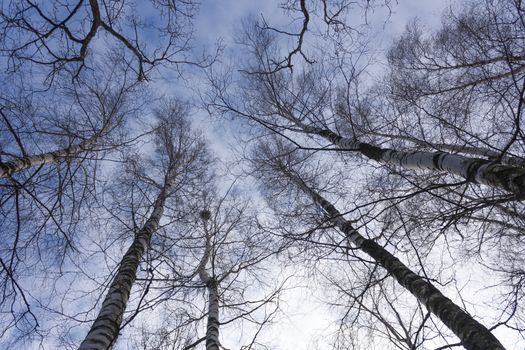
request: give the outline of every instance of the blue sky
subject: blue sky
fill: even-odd
[[[331,337],[337,329],[339,314],[327,308],[323,302],[324,298],[322,292],[314,289],[309,285],[307,289],[293,288],[284,295],[281,305],[283,312],[276,326],[270,326],[263,334],[262,338],[277,348],[286,350],[297,349],[325,349],[330,345]],[[209,47],[220,39],[225,46],[225,52],[221,60],[225,65],[230,65],[237,60],[243,60],[243,54],[236,42],[240,32],[242,20],[249,16],[264,17],[270,25],[284,28],[292,23],[301,24],[278,8],[280,1],[226,0],[203,2],[195,22],[196,40],[200,47]],[[390,9],[378,9],[367,14],[367,20],[374,42],[369,44],[376,50],[377,58],[383,60],[382,54],[397,36],[401,34],[409,21],[416,18],[429,30],[439,28],[442,11],[453,3],[449,1],[407,0],[392,4]],[[195,116],[198,124],[207,134],[214,148],[224,162],[231,158],[231,147],[237,147],[236,143],[240,141],[236,136],[239,126],[235,121],[221,120],[208,116],[204,111],[197,111]],[[193,92],[186,88],[187,83],[177,86],[178,82],[162,80],[157,82],[160,90],[167,94],[179,93],[186,94],[191,100]],[[467,265],[460,270],[464,278],[472,281],[471,291],[465,294],[478,293],[482,285],[482,276],[470,275],[472,268]],[[226,347],[237,349],[242,343],[237,343],[240,335],[233,329],[226,328],[221,337]],[[362,23],[364,16],[359,9],[349,16],[351,23]],[[315,42],[316,37],[308,32],[305,40]],[[512,348],[515,341],[508,337],[508,347]],[[504,342],[508,336],[504,332],[498,334]],[[299,57],[295,57],[299,64],[304,64]],[[452,287],[448,295],[455,295]],[[467,291],[466,286],[459,286]]]
[[[199,12],[195,19],[195,43],[196,55],[205,50],[213,50],[213,45],[219,41],[224,45],[224,53],[217,64],[217,70],[223,65],[230,66],[243,59],[244,54],[236,42],[240,32],[242,20],[249,16],[264,17],[270,25],[284,28],[293,23],[300,26],[300,22],[286,14],[279,7],[280,1],[230,0],[202,1]],[[282,304],[283,314],[278,318],[280,322],[264,331],[262,339],[282,350],[301,349],[325,349],[329,344],[329,338],[336,330],[339,313],[333,311],[324,306],[322,293],[311,285],[291,289],[284,294]],[[430,30],[439,26],[441,11],[450,5],[450,1],[411,0],[400,1],[391,5],[391,12],[383,8],[367,14],[367,20],[372,33],[370,45],[381,62],[382,53],[403,30],[406,25],[415,16]],[[236,134],[244,127],[238,122],[210,116],[197,106],[193,111],[194,124],[205,132],[216,154],[226,166],[222,169],[230,167],[235,160],[232,148],[239,149],[241,140]],[[154,94],[189,99],[199,103],[197,96],[198,90],[206,88],[206,84],[201,73],[191,68],[180,78],[176,73],[160,68],[154,76],[149,87]],[[239,329],[227,326],[223,330],[221,337],[228,349],[238,349],[246,340]],[[483,277],[469,274],[470,266],[463,266],[464,278],[473,281],[470,294],[483,286]],[[357,9],[348,16],[351,23],[362,23],[365,18],[361,10]],[[319,40],[313,33],[307,33],[305,40],[312,46]],[[241,184],[245,189],[256,188],[255,184],[248,181]],[[125,349],[129,348],[126,342],[120,342],[116,349]],[[294,56],[298,66],[306,64],[299,56]],[[253,194],[252,201],[260,201],[260,194]],[[81,337],[82,333],[77,329],[73,332],[75,337]],[[136,323],[148,321],[139,316]],[[283,276],[294,272],[284,269]],[[113,249],[118,250],[125,249],[125,245]],[[275,272],[281,272],[279,267],[275,267]],[[509,350],[514,340],[509,340]],[[506,335],[502,334],[501,338],[504,342]],[[117,263],[117,259],[108,265]],[[97,45],[104,45],[101,40]],[[296,281],[297,286],[301,286],[300,282]],[[94,272],[98,267],[92,266]],[[478,307],[482,313],[482,307]]]

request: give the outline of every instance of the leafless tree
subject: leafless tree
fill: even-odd
[[[408,25],[404,33],[392,46],[388,54],[389,80],[383,91],[389,98],[389,111],[380,118],[382,126],[375,131],[384,133],[387,139],[396,135],[422,147],[473,155],[497,163],[513,164],[523,170],[524,138],[521,124],[525,89],[524,60],[521,42],[525,28],[523,18],[523,4],[515,1],[483,1],[466,3],[449,8],[443,15],[441,29],[431,32],[425,31],[425,27],[416,21]],[[442,201],[441,207],[430,204],[412,211],[428,222],[432,220],[436,229],[438,220],[442,220],[441,232],[460,230],[468,234],[462,237],[463,255],[479,255],[505,286],[505,291],[495,291],[494,303],[501,314],[500,324],[522,333],[520,325],[523,321],[523,308],[515,291],[519,283],[518,272],[523,249],[522,202],[495,197],[481,199],[478,192],[465,192],[457,188],[443,195],[448,202]],[[409,213],[406,207],[401,209],[406,218]]]
[[[522,4],[514,1],[482,2],[469,2],[445,12],[441,29],[434,33],[424,35],[423,28],[417,21],[408,26],[402,37],[389,50],[390,77],[389,92],[400,120],[391,124],[402,137],[413,137],[439,149],[448,148],[460,153],[469,153],[488,158],[495,163],[502,161],[522,165],[523,139],[520,123],[524,90],[523,58],[520,41],[524,29]],[[400,127],[410,118],[414,122],[414,128]]]
[[[263,17],[255,21],[255,25],[258,31],[277,36],[285,48],[281,51],[279,50],[266,67],[243,67],[246,72],[256,74],[272,74],[285,69],[292,71],[296,65],[301,67],[304,63],[309,64],[316,63],[316,57],[309,51],[314,51],[320,43],[312,38],[321,37],[331,44],[331,49],[337,50],[337,56],[346,51],[345,43],[349,41],[358,42],[360,32],[366,24],[368,14],[378,8],[385,7],[390,11],[392,5],[390,0],[372,1],[358,1],[340,0],[336,1],[320,0],[288,0],[280,3],[280,8],[294,20],[285,27],[273,25]],[[347,17],[356,13],[363,14],[363,20],[357,23],[349,21]]]
[[[238,90],[233,93],[217,80],[211,80],[215,90],[210,99],[215,112],[228,113],[244,119],[292,142],[297,149],[324,152],[343,162],[342,169],[354,164],[352,170],[370,179],[362,185],[370,200],[359,208],[393,208],[394,224],[387,231],[398,243],[415,245],[419,251],[429,252],[440,237],[459,260],[491,261],[488,268],[498,272],[504,284],[512,280],[519,284],[516,266],[523,243],[522,217],[523,155],[520,122],[523,99],[520,41],[523,30],[521,5],[510,1],[468,4],[460,10],[453,9],[445,13],[443,27],[439,32],[428,35],[416,24],[410,26],[404,35],[390,50],[387,83],[363,84],[365,69],[352,59],[330,60],[330,54],[317,56],[316,63],[301,71],[271,70],[280,50],[280,44],[273,34],[255,28],[247,31],[246,44],[252,55],[245,62],[247,72]],[[509,286],[509,294],[493,294],[502,316],[499,324],[518,331],[522,316],[514,286]],[[347,180],[355,179],[354,173],[346,171]]]
[[[235,106],[242,104],[220,97],[216,101],[218,107],[251,119],[279,132],[289,131],[318,137],[344,152],[355,152],[371,160],[393,167],[410,170],[428,170],[456,175],[471,183],[480,183],[503,190],[514,195],[521,200],[525,194],[525,173],[521,167],[501,163],[493,160],[466,156],[443,151],[400,150],[361,140],[357,135],[342,136],[331,127],[336,121],[331,103],[333,90],[330,79],[325,77],[325,72],[321,69],[309,69],[303,74],[281,71],[270,74],[247,74],[248,81],[243,88],[245,101],[252,101],[241,109]],[[277,51],[274,36],[260,30],[256,30],[255,34],[251,33],[247,34],[249,44],[254,55],[252,64],[256,67],[251,70],[263,72],[271,69],[273,57]],[[245,91],[248,87],[252,91]]]
[[[1,111],[3,130],[6,136],[2,149],[0,168],[0,178],[12,178],[15,173],[70,159],[79,158],[84,154],[110,148],[114,138],[124,123],[126,115],[124,104],[129,104],[128,97],[135,89],[136,84],[127,82],[125,78],[119,80],[119,75],[126,73],[117,69],[101,74],[87,74],[73,86],[66,84],[49,92],[26,91],[24,87],[18,88],[15,95],[7,93],[2,97],[2,106]]]
[[[84,75],[75,86],[66,85],[46,92],[27,91],[22,88],[2,94],[1,127],[2,135],[0,151],[2,169],[0,211],[2,219],[2,240],[0,258],[3,296],[1,304],[6,316],[1,323],[2,332],[18,328],[21,333],[32,333],[39,324],[23,280],[32,273],[54,264],[61,265],[67,255],[76,253],[79,231],[88,215],[86,210],[95,200],[99,179],[97,173],[101,160],[126,143],[122,133],[128,121],[140,105],[129,98],[134,92],[134,85],[116,77],[109,81],[97,76]],[[106,78],[118,73],[118,68],[106,74]]]
[[[148,170],[140,160],[131,163],[132,176],[146,185],[157,189],[157,194],[150,205],[146,208],[145,219],[143,223],[136,222],[133,241],[119,264],[119,268],[112,280],[98,315],[79,349],[106,349],[112,347],[118,336],[130,294],[136,278],[139,265],[151,243],[153,234],[158,230],[167,205],[172,197],[177,197],[181,199],[181,194],[201,191],[197,186],[206,180],[209,171],[210,159],[204,142],[201,136],[191,130],[187,117],[187,108],[177,102],[172,102],[157,113],[158,123],[156,127],[155,138],[156,147],[154,157],[154,161]],[[193,187],[185,190],[180,190],[182,186]]]
[[[249,203],[236,195],[231,188],[222,198],[215,195],[213,190],[192,203],[195,207],[191,214],[176,223],[173,222],[164,234],[159,235],[160,241],[151,258],[158,262],[155,269],[158,276],[151,288],[155,294],[151,298],[151,303],[164,305],[161,314],[167,314],[163,323],[158,326],[167,342],[181,342],[180,334],[187,334],[180,346],[184,349],[191,349],[203,344],[209,349],[228,348],[227,344],[223,345],[219,337],[221,327],[241,327],[254,335],[250,340],[243,336],[247,348],[257,348],[257,340],[265,325],[271,322],[278,309],[280,286],[268,281],[268,274],[263,266],[269,266],[270,261],[277,251],[274,247],[273,237],[258,229],[254,210]],[[156,333],[155,327],[144,325],[140,332],[150,335],[146,344],[161,341],[158,337],[150,336]]]
[[[326,219],[344,234],[345,243],[349,249],[361,251],[370,257],[402,286],[407,290],[432,313],[436,316],[461,340],[461,344],[468,349],[505,349],[498,340],[491,334],[489,330],[479,323],[475,319],[445,296],[426,278],[418,275],[374,240],[363,236],[355,229],[352,221],[346,220],[340,212],[316,190],[306,182],[303,176],[297,169],[305,166],[301,164],[309,155],[294,156],[294,149],[286,146],[276,140],[260,145],[256,152],[258,156],[254,165],[259,173],[263,174],[269,182],[282,184],[287,182],[295,186],[314,202],[324,213]]]
[[[0,346],[12,347],[26,341],[44,348],[47,342],[70,350],[79,347],[78,327],[88,332],[80,349],[109,349],[126,341],[131,348],[225,348],[224,330],[236,324],[254,331],[243,349],[265,348],[259,338],[278,310],[280,286],[272,284],[267,270],[275,256],[320,277],[330,299],[328,303],[342,315],[334,345],[338,348],[383,346],[410,349],[437,346],[441,349],[462,345],[469,349],[504,349],[491,332],[500,326],[525,335],[523,297],[525,161],[521,119],[525,94],[524,11],[521,2],[513,0],[467,1],[465,5],[454,5],[443,15],[442,29],[429,33],[414,20],[388,51],[386,70],[377,75],[370,55],[366,24],[368,14],[377,7],[390,6],[390,1],[290,0],[279,4],[292,20],[282,27],[264,18],[246,24],[242,40],[245,54],[230,77],[217,77],[215,67],[210,68],[209,112],[236,116],[235,135],[244,141],[266,139],[246,158],[272,211],[262,221],[252,206],[229,193],[218,196],[211,151],[188,119],[189,109],[180,101],[171,101],[156,111],[156,127],[150,127],[147,112],[127,123],[152,100],[139,95],[154,68],[170,67],[178,70],[188,64],[206,68],[215,57],[192,57],[192,21],[199,5],[193,1],[152,0],[143,2],[98,0],[49,2],[7,0],[0,10],[0,48],[7,70],[0,100],[0,292]],[[489,309],[498,316],[470,315],[469,299],[456,281],[456,267],[462,262],[477,263],[476,270],[491,271],[495,288]],[[365,25],[349,22],[347,17],[359,12]],[[355,342],[364,336],[375,338],[364,346]],[[115,66],[111,71],[100,67],[105,60]],[[445,254],[452,261],[448,267],[441,260]]]
[[[197,61],[187,56],[193,31],[192,22],[199,5],[193,1],[151,1],[136,3],[129,1],[118,2],[102,0],[52,2],[26,1],[8,1],[3,5],[0,13],[2,34],[1,45],[2,52],[8,61],[8,68],[13,71],[18,70],[21,64],[28,62],[32,65],[44,66],[49,79],[53,79],[60,70],[67,70],[75,77],[85,68],[93,68],[93,62],[102,51],[98,50],[103,45],[119,50],[116,54],[132,68],[139,80],[145,79],[147,74],[153,67],[164,64],[177,66],[188,63],[202,65],[210,64],[207,57]]]

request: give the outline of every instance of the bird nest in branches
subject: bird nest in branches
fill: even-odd
[[[211,215],[210,211],[205,209],[205,210],[200,211],[199,215],[202,220],[206,221],[210,219]]]

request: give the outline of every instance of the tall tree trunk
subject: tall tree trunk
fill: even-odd
[[[108,292],[102,304],[101,310],[84,340],[80,345],[79,350],[110,350],[118,337],[123,317],[129,297],[131,289],[135,281],[138,267],[141,259],[145,251],[149,246],[153,234],[158,228],[159,223],[164,211],[165,202],[173,186],[173,180],[174,176],[167,176],[163,187],[153,205],[153,211],[144,225],[135,235],[134,241],[125,254],[121,261],[120,266],[111,284]]]
[[[219,325],[220,327],[219,318],[219,298],[218,283],[215,278],[210,278],[206,283],[207,288],[209,296],[208,301],[208,317],[207,321],[206,344],[206,350],[219,350]]]
[[[488,158],[489,161],[493,161],[500,158],[500,163],[518,167],[525,167],[525,159],[517,157],[505,155],[501,158],[501,153],[495,150],[483,147],[479,147],[463,145],[456,145],[445,143],[434,143],[416,138],[417,137],[398,135],[392,135],[376,132],[371,132],[371,134],[382,137],[408,141],[419,146],[448,152],[468,154],[468,155]]]
[[[220,343],[219,340],[219,329],[220,325],[219,320],[219,298],[218,281],[214,277],[210,275],[206,269],[206,266],[210,258],[212,249],[211,236],[207,228],[206,219],[203,218],[204,224],[204,229],[206,236],[206,243],[204,252],[198,268],[198,274],[202,282],[206,285],[208,293],[208,312],[206,338],[206,350],[219,350]]]
[[[58,150],[35,155],[30,155],[16,158],[10,161],[4,163],[0,163],[0,178],[9,176],[15,173],[35,166],[55,162],[62,158],[75,156],[85,151],[88,151],[92,149],[94,144],[102,137],[110,127],[110,123],[106,122],[103,128],[91,137],[77,144]]]
[[[308,186],[295,174],[286,171],[286,176],[309,196],[325,211],[332,221],[345,235],[353,245],[370,256],[383,268],[396,279],[398,283],[409,291],[450,329],[461,341],[463,346],[469,350],[504,350],[503,346],[490,331],[446,297],[427,280],[418,275],[411,270],[398,259],[373,240],[364,238],[352,225],[349,221],[345,220],[339,211],[329,202],[319,194]]]
[[[472,158],[445,152],[430,152],[418,151],[408,152],[379,147],[375,145],[363,142],[356,139],[342,137],[330,130],[306,125],[294,117],[285,117],[297,125],[306,133],[319,135],[342,149],[359,152],[368,158],[378,162],[407,169],[423,169],[441,171],[460,176],[469,182],[483,184],[510,192],[520,199],[525,199],[525,168],[496,163],[484,159]]]

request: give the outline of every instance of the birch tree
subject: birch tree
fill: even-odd
[[[520,52],[521,38],[524,28],[521,20],[523,9],[521,4],[511,1],[487,2],[478,3],[470,2],[449,9],[444,13],[441,28],[436,31],[426,34],[422,25],[415,21],[408,25],[404,33],[391,47],[388,54],[390,69],[388,77],[390,82],[386,91],[395,109],[401,117],[399,121],[391,125],[404,135],[420,138],[439,144],[446,142],[454,145],[457,150],[475,151],[494,162],[522,164],[523,150],[520,122],[523,100],[523,58]],[[421,125],[417,128],[402,127],[408,117],[412,119],[414,126]],[[432,127],[435,131],[429,132]]]
[[[209,231],[207,225],[211,215],[209,211],[204,210],[199,214],[203,222],[203,227],[205,235],[205,243],[203,255],[197,269],[200,280],[206,286],[208,295],[208,311],[206,331],[206,350],[218,350],[220,346],[219,337],[219,329],[220,325],[219,312],[219,284],[216,278],[211,275],[207,270],[207,266],[210,260],[212,245],[211,241],[213,237]]]
[[[193,349],[203,345],[208,349],[228,348],[229,339],[238,338],[246,347],[259,348],[258,338],[277,313],[281,285],[267,280],[270,276],[266,270],[274,262],[273,258],[276,253],[274,239],[257,227],[254,207],[232,187],[219,197],[212,188],[201,197],[192,199],[194,208],[191,213],[177,223],[172,223],[168,229],[171,234],[162,235],[152,258],[160,262],[156,268],[159,277],[154,286],[155,294],[150,297],[154,303],[162,302],[163,308],[161,312],[164,321],[156,326],[144,320],[138,335],[143,340],[146,348],[156,346],[169,348],[174,342],[184,349]],[[233,336],[232,331],[243,328],[243,336]],[[228,330],[227,335],[219,337],[224,326]]]
[[[264,237],[264,233],[253,227],[255,223],[253,217],[243,218],[243,215],[249,215],[250,208],[244,203],[238,201],[239,208],[228,208],[224,206],[235,204],[235,200],[230,204],[222,200],[216,210],[213,217],[211,212],[202,211],[200,215],[206,239],[204,252],[198,267],[199,278],[208,290],[208,308],[206,342],[206,349],[219,349],[221,345],[218,338],[220,323],[226,324],[238,319],[253,323],[259,327],[254,336],[250,341],[251,346],[256,345],[257,335],[265,324],[270,321],[277,309],[272,309],[276,304],[279,292],[278,286],[264,281],[264,270],[257,266],[263,263],[268,265],[268,261],[276,252],[269,248],[273,246],[271,237]],[[254,282],[271,288],[260,300],[246,300],[241,296],[249,290],[234,282],[241,273],[250,275]],[[224,298],[222,306],[228,318],[220,320],[219,315],[219,287],[225,288],[224,294],[229,296]],[[261,317],[259,309],[270,309]],[[207,268],[207,263],[212,266],[211,275]]]
[[[86,337],[78,349],[94,349],[98,348],[103,349],[111,348],[118,336],[123,316],[132,286],[136,277],[137,269],[141,259],[150,242],[152,235],[158,227],[164,211],[164,205],[169,193],[173,190],[174,180],[174,168],[171,166],[166,174],[165,181],[152,207],[152,213],[144,225],[137,233],[131,246],[123,257],[119,268],[109,288],[99,313]]]
[[[211,98],[211,105],[217,111],[243,118],[251,125],[263,126],[269,131],[289,140],[299,149],[322,151],[353,166],[356,175],[349,171],[345,174],[349,181],[359,174],[365,174],[369,185],[363,185],[370,200],[360,208],[370,208],[381,202],[396,208],[399,226],[411,227],[411,239],[415,239],[419,250],[428,252],[438,237],[446,237],[446,243],[458,259],[489,263],[491,271],[501,271],[498,275],[508,288],[504,293],[494,288],[494,307],[502,314],[501,323],[511,329],[520,329],[522,314],[512,280],[518,284],[515,267],[523,247],[523,232],[521,225],[523,174],[519,118],[522,98],[519,53],[511,53],[510,65],[505,63],[505,44],[498,40],[504,37],[509,52],[516,52],[521,30],[520,5],[502,1],[499,7],[487,2],[481,6],[470,4],[460,11],[445,13],[445,25],[441,31],[427,36],[417,25],[410,25],[405,35],[391,49],[388,57],[391,64],[387,77],[381,75],[379,84],[364,82],[367,69],[352,58],[335,60],[329,55],[321,54],[316,63],[304,69],[272,71],[273,63],[281,53],[280,42],[267,32],[249,28],[246,35],[246,46],[251,54],[245,61],[245,75],[239,90],[228,91],[216,80],[211,79],[216,89]],[[399,243],[415,244],[407,240],[405,228],[396,235],[390,231]],[[470,60],[484,63],[466,67],[461,64]],[[465,50],[464,42],[471,42],[471,47],[480,49]],[[502,53],[501,60],[489,60],[498,52]],[[362,57],[367,52],[356,52],[355,57]],[[240,103],[234,96],[245,96]]]
[[[300,174],[292,166],[301,162],[301,157],[293,157],[293,149],[280,148],[266,144],[258,148],[257,152],[260,156],[255,166],[270,179],[281,176],[298,188],[316,204],[324,213],[329,221],[342,232],[346,240],[353,248],[361,251],[373,259],[376,263],[387,271],[398,283],[412,294],[446,325],[460,340],[462,345],[467,349],[504,349],[503,345],[491,334],[489,330],[445,296],[427,279],[418,275],[374,240],[364,237],[354,227],[352,222],[345,219],[342,213],[338,210],[318,192],[305,182]]]
[[[116,77],[110,81],[100,80],[101,76],[85,74],[74,87],[67,85],[44,92],[28,91],[22,87],[13,85],[13,91],[5,91],[2,98],[1,125],[2,136],[0,149],[1,165],[4,176],[0,178],[1,189],[0,211],[2,218],[2,240],[0,255],[2,286],[5,296],[0,304],[7,315],[12,314],[11,322],[6,316],[1,325],[2,331],[20,329],[22,333],[34,331],[39,324],[34,312],[35,306],[28,297],[30,290],[25,282],[27,276],[41,270],[41,276],[53,270],[53,266],[60,265],[68,255],[76,255],[79,230],[89,215],[85,209],[94,203],[100,179],[97,174],[101,160],[125,144],[122,132],[140,106],[128,98],[135,93],[134,84],[130,85]],[[107,77],[118,74],[116,67]]]
[[[123,126],[125,118],[125,104],[129,104],[127,98],[133,92],[135,83],[129,84],[126,80],[117,78],[121,71],[117,69],[106,73],[109,79],[105,81],[99,76],[86,76],[75,86],[64,85],[49,94],[35,94],[34,103],[21,101],[32,93],[19,88],[18,96],[3,95],[2,117],[3,128],[12,142],[8,147],[6,143],[2,150],[2,160],[0,164],[0,178],[12,177],[18,172],[73,158],[80,158],[82,154],[112,147],[110,138]],[[50,104],[51,93],[60,96],[54,101],[57,105]],[[43,153],[33,153],[34,149],[49,149]],[[55,149],[51,149],[47,144],[56,144]]]
[[[435,31],[426,31],[424,24],[414,21],[409,24],[400,38],[393,43],[387,55],[389,64],[388,83],[384,91],[389,100],[391,113],[383,115],[381,132],[419,138],[440,148],[443,144],[455,147],[456,152],[478,152],[494,163],[500,162],[523,167],[523,134],[520,120],[523,112],[524,80],[521,38],[524,32],[522,3],[511,1],[483,1],[458,4],[443,12],[441,27]],[[516,267],[521,259],[523,247],[522,203],[495,198],[480,199],[478,193],[465,193],[456,189],[445,198],[458,204],[450,205],[443,201],[440,207],[418,209],[417,205],[411,205],[412,213],[435,223],[441,216],[450,232],[461,224],[469,234],[463,237],[462,251],[471,256],[479,255],[501,279],[505,291],[494,291],[502,314],[501,324],[511,329],[520,329],[519,324],[523,323],[523,308],[515,291],[520,282],[516,278]],[[400,208],[406,218],[411,215],[407,208]],[[393,114],[400,117],[391,124]],[[464,205],[464,210],[457,209]]]
[[[458,176],[470,183],[478,183],[497,188],[511,194],[520,200],[525,194],[525,173],[521,167],[502,163],[498,160],[473,157],[441,151],[399,150],[360,140],[356,135],[343,136],[331,129],[329,125],[334,123],[330,103],[332,91],[330,77],[326,78],[324,71],[318,72],[313,69],[299,75],[282,71],[264,74],[263,72],[271,72],[272,63],[278,51],[275,47],[275,37],[254,27],[246,36],[247,45],[253,54],[253,60],[245,71],[261,72],[257,74],[247,74],[243,92],[245,101],[253,101],[243,108],[237,107],[238,103],[226,99],[219,95],[216,101],[217,107],[224,110],[230,110],[235,114],[252,119],[278,132],[285,130],[317,137],[326,141],[320,146],[325,148],[327,143],[345,152],[355,152],[371,160],[395,168],[410,170],[422,170],[447,173]],[[324,86],[319,84],[324,80],[328,82]]]
[[[199,65],[209,63],[207,59],[193,60],[185,55],[189,50],[192,37],[192,20],[197,10],[198,4],[192,1],[149,1],[138,4],[130,1],[116,3],[104,0],[80,1],[53,3],[26,1],[7,1],[2,7],[0,14],[0,24],[3,34],[0,44],[9,70],[16,71],[26,63],[42,67],[49,84],[59,72],[66,71],[75,79],[84,68],[94,68],[93,63],[105,53],[98,48],[107,45],[110,49],[109,59],[122,60],[128,64],[136,78],[142,81],[153,67],[164,64],[171,65],[177,69],[179,65],[191,63]]]
[[[185,120],[187,111],[182,105],[172,103],[158,115],[159,122],[156,128],[155,136],[156,150],[152,169],[146,170],[142,164],[136,164],[134,175],[141,181],[154,185],[157,189],[157,194],[149,208],[146,220],[135,230],[133,240],[127,251],[122,258],[117,271],[113,278],[97,316],[79,349],[107,349],[113,346],[118,337],[131,290],[135,282],[138,267],[150,245],[154,234],[159,229],[168,201],[175,196],[180,196],[180,186],[196,185],[206,177],[210,160],[202,137],[191,131],[189,123]]]

